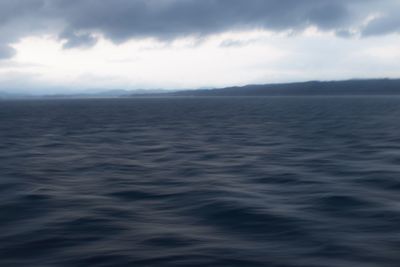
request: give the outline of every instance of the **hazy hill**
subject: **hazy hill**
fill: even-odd
[[[180,96],[259,96],[302,95],[387,95],[400,94],[400,79],[372,79],[368,80],[358,80],[336,81],[331,81],[325,82],[315,81],[295,83],[276,84],[254,85],[249,85],[241,87],[230,87],[219,89],[189,90],[191,91],[180,91],[169,94],[169,95]]]
[[[297,96],[308,95],[312,96],[325,95],[400,95],[400,79],[370,79],[366,80],[329,81],[316,81],[293,83],[250,85],[239,87],[230,87],[218,89],[203,89],[178,91],[154,90],[125,90],[121,89],[93,92],[86,92],[70,94],[34,95],[13,93],[4,92],[0,92],[0,99],[30,99],[53,98],[106,98],[143,97],[160,97],[183,96]]]

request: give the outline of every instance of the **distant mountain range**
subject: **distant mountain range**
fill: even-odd
[[[167,95],[176,96],[281,96],[322,95],[400,95],[400,79],[370,79],[366,80],[329,81],[322,82],[320,81],[314,81],[295,83],[269,84],[259,85],[249,85],[241,87],[230,87],[219,89],[191,90],[189,91],[178,91],[170,93]]]
[[[340,95],[400,95],[400,79],[367,79],[363,80],[331,81],[314,81],[294,83],[269,84],[259,85],[248,85],[240,87],[229,87],[217,89],[175,90],[127,90],[120,89],[103,91],[89,92],[71,94],[35,95],[24,94],[0,93],[0,99],[31,99],[54,98],[114,98],[137,97],[181,97],[188,96],[192,97],[203,96],[296,96]]]
[[[160,89],[149,90],[143,89],[133,90],[116,89],[112,90],[105,90],[107,91],[95,90],[86,91],[79,93],[68,93],[46,94],[36,94],[20,93],[0,92],[0,99],[47,99],[80,98],[117,98],[122,97],[145,96],[156,95],[161,94],[165,94],[173,91],[169,91]]]

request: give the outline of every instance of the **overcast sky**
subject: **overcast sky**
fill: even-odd
[[[123,89],[178,89],[227,86],[262,83],[359,78],[400,77],[400,0],[395,0],[0,0],[0,91],[41,93],[74,92],[82,90]]]

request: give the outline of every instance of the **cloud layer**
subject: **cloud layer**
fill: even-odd
[[[264,29],[274,31],[300,31],[310,26],[314,26],[326,31],[334,31],[343,36],[349,36],[354,30],[362,36],[386,34],[400,31],[400,21],[397,16],[400,5],[397,0],[384,0],[378,1],[366,0],[213,0],[59,0],[0,0],[0,58],[6,58],[12,56],[14,52],[7,45],[28,35],[39,34],[53,34],[65,40],[65,48],[90,46],[96,42],[96,36],[101,35],[117,43],[123,42],[132,38],[150,37],[168,40],[185,36],[201,36],[233,30]],[[366,19],[374,15],[376,16],[365,24]]]

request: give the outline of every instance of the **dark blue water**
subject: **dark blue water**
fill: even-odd
[[[0,266],[214,266],[395,267],[400,266],[400,97],[268,97],[262,98],[191,98],[84,100],[0,101]]]

